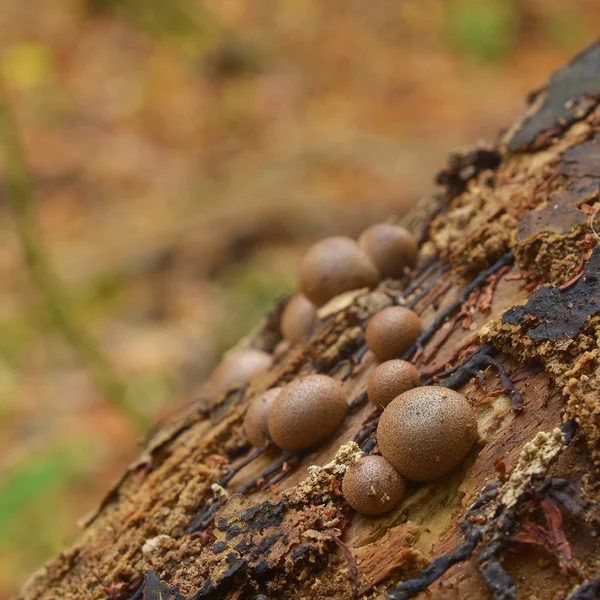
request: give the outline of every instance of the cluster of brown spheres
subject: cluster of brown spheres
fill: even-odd
[[[295,380],[283,387],[270,389],[258,397],[250,404],[244,420],[244,428],[249,441],[256,446],[264,445],[267,440],[272,440],[276,446],[287,451],[296,452],[306,450],[319,444],[335,431],[348,414],[348,404],[341,382],[324,375],[309,375]]]
[[[477,424],[474,411],[465,397],[452,390],[436,386],[420,386],[420,375],[415,366],[398,358],[417,341],[423,330],[420,318],[414,311],[402,306],[391,306],[377,313],[370,321],[365,332],[366,345],[380,362],[370,376],[367,385],[368,401],[383,409],[377,431],[377,443],[381,455],[365,456],[349,465],[343,480],[342,491],[347,502],[361,514],[377,516],[392,510],[400,503],[405,492],[405,479],[422,482],[439,478],[462,461],[477,439]],[[376,287],[382,277],[399,277],[415,262],[418,249],[416,239],[408,231],[396,225],[384,223],[367,228],[357,241],[341,236],[327,238],[313,245],[302,259],[299,271],[298,292],[288,302],[281,317],[282,344],[288,346],[302,342],[308,338],[317,320],[317,309],[339,294],[355,289]],[[324,375],[311,375],[299,378],[284,386],[270,389],[253,400],[246,413],[244,427],[248,440],[255,446],[260,447],[270,442],[287,451],[300,452],[320,444],[338,428],[348,414],[348,403],[341,382]],[[242,385],[255,375],[271,367],[273,356],[260,350],[248,349],[233,354],[222,362],[211,377],[211,397],[218,398],[234,385]]]
[[[405,479],[421,482],[437,479],[452,469],[464,459],[477,439],[477,423],[474,411],[467,399],[457,391],[437,386],[421,386],[404,391],[387,405],[380,419],[377,431],[377,441],[381,456],[365,456],[349,466],[343,479],[342,491],[347,502],[357,511],[366,515],[377,516],[394,509],[402,500],[405,490]],[[385,362],[377,368],[386,367]]]
[[[263,446],[271,439],[280,449],[296,452],[301,451],[317,445],[329,436],[343,421],[348,411],[348,404],[341,382],[324,375],[311,375],[299,378],[284,386],[271,388],[254,399],[249,406],[244,419],[244,429],[247,437],[251,444],[258,447]],[[210,381],[210,393],[212,398],[217,400],[232,387],[245,384],[252,377],[269,368],[273,360],[270,354],[257,349],[246,349],[234,353],[222,361],[212,374]]]
[[[318,308],[336,296],[344,292],[365,287],[372,289],[376,287],[382,277],[398,277],[402,275],[405,268],[413,265],[417,257],[418,247],[416,238],[404,228],[390,223],[380,223],[367,228],[356,241],[348,237],[336,236],[323,239],[312,246],[304,256],[301,262],[298,275],[298,286],[301,293]]]
[[[249,406],[244,419],[244,429],[247,437],[251,444],[258,447],[263,446],[271,439],[279,448],[289,451],[297,452],[316,446],[334,432],[344,419],[348,411],[348,403],[341,382],[324,375],[311,375],[299,378],[284,386],[271,388],[254,399]],[[271,367],[273,359],[268,353],[254,349],[245,349],[232,354],[224,360],[214,371],[210,381],[210,389],[211,397],[217,400],[233,386],[246,384],[250,378]]]
[[[367,228],[356,241],[346,236],[331,236],[316,243],[303,255],[298,272],[298,293],[293,296],[287,304],[281,318],[281,331],[283,339],[291,345],[304,341],[310,333],[317,318],[317,308],[323,306],[333,298],[345,292],[366,287],[370,289],[376,287],[382,277],[400,277],[407,267],[411,267],[416,261],[418,246],[416,238],[403,227],[389,223],[380,223]]]
[[[412,364],[398,358],[418,340],[423,330],[420,318],[413,310],[399,306],[393,306],[382,310],[370,320],[365,333],[367,346],[381,363],[372,371],[367,384],[367,395],[371,403],[384,409],[377,430],[378,447],[382,456],[366,456],[349,466],[343,481],[342,490],[346,501],[357,511],[366,515],[377,516],[394,509],[401,501],[405,491],[405,479],[416,481],[429,481],[439,478],[460,463],[470,450],[477,438],[477,424],[474,411],[465,397],[452,390],[436,386],[420,386],[420,374]]]

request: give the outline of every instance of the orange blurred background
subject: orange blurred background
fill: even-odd
[[[76,536],[76,519],[88,511],[137,451],[135,441],[141,426],[190,399],[225,350],[245,334],[280,294],[293,288],[298,257],[312,241],[333,232],[355,235],[372,222],[401,212],[434,189],[432,176],[450,149],[494,136],[521,108],[527,92],[543,84],[549,74],[594,39],[600,25],[600,5],[591,0],[280,0],[3,0],[0,12],[0,70],[36,195],[34,218],[35,242],[49,263],[81,329],[107,360],[110,374],[121,382],[125,405],[136,409],[133,415],[108,397],[78,345],[68,342],[43,289],[34,284],[3,183],[5,164],[0,170],[0,600],[15,592],[29,573]]]

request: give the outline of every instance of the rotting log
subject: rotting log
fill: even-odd
[[[444,191],[424,203],[404,221],[421,239],[418,266],[399,280],[385,280],[373,291],[363,290],[336,298],[320,311],[320,322],[309,341],[280,355],[271,371],[213,403],[201,399],[151,433],[144,451],[86,521],[80,541],[33,576],[22,592],[21,599],[91,599],[316,598],[576,599],[597,598],[600,588],[599,518],[600,336],[600,216],[600,42],[553,75],[548,85],[529,97],[527,109],[494,144],[454,153],[437,177]],[[419,367],[424,381],[458,389],[472,401],[477,412],[480,441],[463,463],[437,482],[410,486],[400,508],[380,518],[355,515],[340,495],[340,479],[351,457],[374,450],[379,411],[366,401],[366,379],[376,363],[364,345],[364,325],[373,314],[392,303],[410,305],[421,315],[427,329],[405,356]],[[300,455],[250,448],[240,426],[249,401],[263,390],[315,371],[342,379],[353,407],[343,426],[322,447]],[[243,344],[273,350],[278,341],[282,301]]]

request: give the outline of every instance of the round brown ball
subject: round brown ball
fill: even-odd
[[[273,354],[274,359],[279,359],[289,350],[291,345],[288,340],[282,339],[275,347]]]
[[[477,438],[477,422],[474,410],[463,395],[447,388],[436,386],[424,386],[407,391],[390,403],[383,413],[378,426],[377,437],[378,446],[383,456],[406,478],[417,481],[429,481],[440,477],[461,462],[471,449]]]
[[[270,368],[272,364],[273,359],[271,355],[263,351],[256,349],[244,349],[233,354],[224,359],[216,368],[211,375],[209,383],[211,399],[217,400],[235,384],[244,384],[252,377],[257,374]]]
[[[403,360],[391,360],[381,363],[371,374],[367,383],[367,392],[369,401],[376,406],[385,407],[400,394],[420,385],[420,375],[415,366],[408,362]]]
[[[247,437],[251,444],[256,447],[262,447],[269,438],[268,423],[268,416],[273,403],[283,388],[281,387],[276,387],[268,390],[253,400],[249,406],[244,419],[244,429]]]
[[[367,228],[361,235],[358,240],[359,245],[371,259],[383,277],[400,278],[404,273],[405,267],[412,267],[416,261],[418,250],[418,243],[416,237],[403,227],[389,223],[380,223]]]
[[[318,307],[322,306],[334,297],[344,292],[365,287],[372,288],[376,287],[379,281],[379,273],[370,258],[363,252],[355,241],[347,237],[339,236],[334,236],[322,240],[314,244],[306,253],[301,261],[298,278],[298,286],[300,291],[314,304]]]
[[[342,484],[342,492],[346,501],[358,512],[365,515],[377,516],[386,513],[398,506],[405,493],[405,481],[393,466],[382,456],[373,455],[364,457],[351,464],[346,471]]]
[[[308,336],[316,320],[316,309],[313,303],[301,294],[295,294],[288,302],[283,312],[281,320],[281,330],[283,337],[292,344],[305,340]]]
[[[396,358],[413,345],[423,330],[421,320],[415,312],[407,308],[398,306],[393,306],[382,310],[373,317],[367,326],[365,334],[366,342],[368,347],[381,362]]]
[[[324,375],[310,375],[295,380],[284,387],[272,405],[268,419],[268,428],[271,439],[282,449],[295,452],[313,447],[328,437],[343,422],[348,410],[347,400],[341,382]]]

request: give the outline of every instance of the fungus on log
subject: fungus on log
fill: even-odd
[[[88,599],[316,598],[465,599],[561,598],[578,599],[596,597],[600,588],[600,487],[596,475],[600,462],[600,251],[598,244],[600,193],[600,42],[553,75],[548,86],[530,98],[530,105],[495,144],[454,154],[437,178],[444,190],[401,222],[421,243],[414,269],[398,278],[377,282],[376,271],[350,242],[345,242],[360,259],[362,277],[344,276],[343,285],[310,298],[322,307],[309,339],[281,351],[271,367],[242,386],[195,405],[153,433],[144,451],[89,518],[82,539],[33,576],[22,592],[21,600]],[[479,441],[461,462],[442,477],[426,483],[408,483],[399,506],[377,518],[358,514],[345,502],[340,485],[347,467],[366,454],[377,455],[376,431],[382,411],[367,401],[366,382],[377,363],[365,347],[365,329],[371,318],[385,308],[400,305],[414,309],[423,324],[422,334],[399,358],[413,362],[425,385],[443,385],[465,396],[475,411]],[[341,381],[350,404],[347,417],[322,445],[299,452],[252,450],[241,426],[250,403],[267,389],[284,386],[298,378],[323,373]],[[279,341],[282,303],[264,321],[247,344],[271,352]],[[329,300],[331,295],[358,287],[364,288]]]

